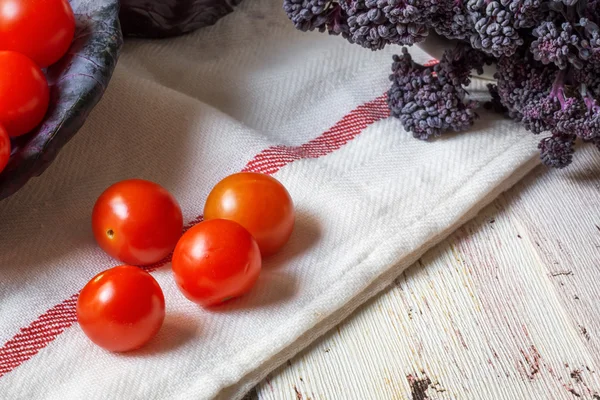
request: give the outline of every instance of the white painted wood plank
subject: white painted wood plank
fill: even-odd
[[[600,300],[600,155],[594,147],[588,146],[577,153],[573,167],[563,171],[554,171],[543,174],[540,169],[498,200],[501,205],[508,208],[522,229],[528,232],[542,263],[547,267],[547,272],[555,292],[596,362],[600,363],[600,312],[598,308]]]
[[[600,258],[600,227],[600,158],[594,148],[585,148],[569,171],[550,171],[540,168],[486,209],[475,219],[427,254],[415,265],[400,276],[395,285],[357,311],[352,317],[270,376],[256,390],[259,399],[559,399],[600,399],[600,356],[597,334],[600,328],[599,296]]]

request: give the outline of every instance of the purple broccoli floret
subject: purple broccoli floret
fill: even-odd
[[[481,70],[487,59],[482,53],[465,45],[461,45],[451,50],[447,50],[439,63],[433,66],[427,67],[415,63],[405,47],[401,56],[394,56],[394,61],[390,78],[392,85],[388,93],[388,101],[392,115],[400,119],[405,129],[413,133],[413,136],[423,140],[439,136],[446,131],[463,131],[472,125],[477,116],[475,109],[478,105],[477,101],[467,100],[465,87],[470,83],[470,74],[473,69]]]
[[[328,0],[284,0],[283,9],[297,29],[305,32],[316,30],[322,32],[326,31],[333,35],[341,35],[347,38],[349,29],[347,25],[347,17],[339,5]]]
[[[283,8],[297,29],[302,30],[300,31],[324,30],[329,18],[331,11],[330,2],[327,0],[284,0]]]
[[[449,39],[457,39],[467,41],[472,34],[473,30],[473,22],[465,7],[463,6],[461,1],[442,1],[439,6],[439,12],[434,15],[432,19],[432,25],[438,35],[440,35]]]
[[[567,22],[563,23],[559,29],[553,21],[545,21],[533,30],[532,33],[536,38],[531,45],[531,50],[534,55],[535,59],[540,61],[544,64],[548,64],[553,63],[562,69],[566,68],[570,61],[578,60],[576,52],[580,40],[577,34],[575,34],[572,25]]]
[[[497,57],[504,55],[510,55],[514,53],[518,47],[525,43],[514,26],[513,13],[509,12],[499,1],[473,0],[468,0],[467,7],[474,22],[474,32],[470,37],[471,44],[474,48],[482,50]],[[508,1],[508,6],[512,3]]]
[[[339,4],[348,16],[349,40],[364,47],[374,50],[380,50],[388,44],[412,44],[423,41],[427,35],[428,29],[422,24],[412,18],[412,12],[418,9],[404,2],[381,0],[357,0],[355,1],[343,1]]]
[[[582,73],[576,74],[570,73],[574,68],[561,69],[555,65],[546,65],[535,59],[531,53],[523,51],[510,57],[503,57],[498,61],[497,84],[497,93],[501,102],[509,111],[512,117],[524,123],[526,128],[537,134],[548,131],[553,135],[542,140],[539,146],[543,162],[549,166],[562,168],[572,161],[573,145],[577,137],[584,141],[597,141],[600,137],[600,107],[596,98],[584,81],[595,81],[591,78],[586,79]]]
[[[321,32],[327,31],[331,34],[341,35],[351,42],[373,50],[379,50],[390,44],[410,45],[425,40],[429,30],[428,26],[438,9],[436,0],[342,0],[338,1],[328,0],[284,0],[283,9],[298,30],[307,31],[317,30]]]
[[[531,50],[537,60],[541,61],[545,64],[553,63],[563,70],[570,64],[578,69],[583,68],[586,62],[600,51],[600,30],[597,24],[599,15],[598,10],[599,6],[596,1],[580,0],[582,1],[563,1],[562,3],[555,1],[548,2],[549,11],[531,32],[535,39],[530,43]]]
[[[569,165],[572,161],[574,151],[575,135],[562,135],[558,134],[542,139],[538,145],[542,161],[545,165],[556,168],[563,168]]]

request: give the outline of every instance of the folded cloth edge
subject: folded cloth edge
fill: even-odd
[[[193,382],[191,386],[177,394],[177,398],[196,398],[201,392],[204,398],[227,399],[237,400],[241,398],[269,374],[345,319],[360,306],[389,286],[397,276],[414,263],[425,253],[475,216],[502,193],[509,189],[540,163],[531,135],[526,135],[500,153],[470,176],[468,182],[479,182],[476,176],[489,176],[493,177],[489,184],[474,188],[472,183],[462,186],[437,207],[416,222],[398,232],[391,234],[388,240],[382,243],[369,254],[374,253],[396,241],[396,237],[403,235],[418,234],[425,235],[432,230],[426,228],[447,226],[426,240],[422,240],[422,245],[405,256],[390,254],[391,259],[384,270],[373,273],[371,281],[365,282],[359,294],[348,299],[335,294],[344,293],[339,287],[350,283],[348,278],[356,280],[365,279],[358,271],[361,264],[366,264],[370,257],[366,257],[345,274],[344,278],[311,303],[335,305],[335,310],[323,315],[312,327],[303,326],[301,321],[315,320],[305,313],[297,315],[279,330],[283,332],[291,326],[295,326],[295,335],[283,333],[276,337],[287,337],[285,343],[279,345],[272,355],[258,354],[249,347],[233,364],[252,371],[240,378],[232,369],[217,371],[212,376],[222,383],[211,393],[203,392],[206,388],[199,382]],[[478,199],[466,210],[448,205],[462,196]],[[257,342],[254,348],[264,348],[263,342]],[[512,162],[507,164],[506,154],[511,154]],[[308,306],[309,312],[314,312],[313,307]]]

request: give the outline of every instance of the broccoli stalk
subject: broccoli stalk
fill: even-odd
[[[588,111],[592,113],[597,113],[600,111],[600,107],[597,102],[595,98],[593,98],[586,85],[582,83],[580,85],[580,93],[582,97]]]

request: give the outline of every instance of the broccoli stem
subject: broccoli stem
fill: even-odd
[[[566,99],[564,91],[565,79],[566,74],[566,70],[560,70],[556,77],[551,89],[550,96],[557,99],[561,105],[561,110],[565,111],[566,105]]]
[[[593,112],[595,113],[600,111],[600,107],[595,99],[593,98],[585,84],[580,84],[580,92],[588,111]]]

